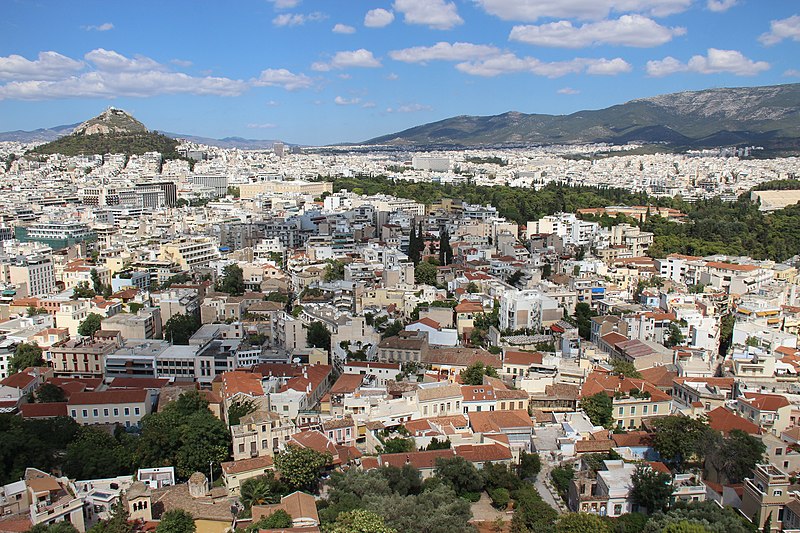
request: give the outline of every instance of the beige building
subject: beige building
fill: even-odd
[[[612,414],[615,425],[621,429],[633,429],[641,427],[644,419],[668,415],[670,411],[670,396],[651,384],[641,379],[628,378],[621,375],[613,375],[598,373],[591,373],[586,379],[581,390],[581,398],[587,398],[599,393],[604,393],[612,398]]]
[[[261,476],[274,469],[273,459],[269,456],[258,456],[260,457],[249,458],[227,462],[221,464],[223,480],[230,496],[235,496],[240,494],[241,484],[248,479]]]
[[[203,237],[186,237],[172,242],[161,245],[159,256],[159,260],[172,262],[178,265],[181,269],[186,271],[200,267],[207,267],[211,261],[218,260],[220,255],[216,243],[211,239]]]
[[[92,377],[104,377],[105,363],[106,357],[121,346],[121,338],[117,332],[111,336],[104,336],[100,338],[92,338],[72,339],[53,345],[49,350],[55,374],[59,376]]]
[[[271,457],[281,450],[292,435],[297,432],[294,422],[288,418],[283,418],[276,413],[264,410],[260,410],[244,416],[240,420],[240,424],[231,426],[233,457],[236,462],[249,458],[267,456]]]
[[[149,391],[143,389],[139,390],[114,390],[72,393],[67,404],[68,415],[81,425],[88,425],[105,424],[112,425],[119,424],[128,427],[140,425],[142,417],[151,412],[153,402]]]
[[[745,479],[743,496],[740,511],[753,522],[757,521],[756,526],[760,531],[769,517],[771,517],[771,532],[778,532],[782,530],[782,520],[784,507],[792,498],[789,492],[790,484],[789,476],[785,472],[770,464],[761,464],[756,466],[753,477]]]
[[[239,185],[241,199],[251,199],[260,194],[282,194],[289,193],[319,196],[325,192],[333,193],[333,186],[332,182],[311,182],[299,180],[289,181],[273,180],[271,181],[264,181]]]
[[[158,307],[151,307],[138,310],[135,314],[121,313],[109,318],[105,319],[102,324],[103,329],[107,331],[119,331],[123,338],[128,339],[160,339],[162,336],[162,328],[161,309]]]

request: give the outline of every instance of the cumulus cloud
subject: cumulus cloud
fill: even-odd
[[[276,124],[270,123],[249,123],[251,124],[247,124],[247,127],[253,129],[270,129],[275,128],[278,126]]]
[[[166,70],[165,66],[150,58],[143,56],[137,55],[132,58],[127,57],[114,51],[111,51],[100,48],[91,51],[85,54],[84,58],[94,64],[99,70],[121,72],[138,72],[156,70]]]
[[[568,61],[545,62],[533,57],[527,57],[521,58],[512,53],[505,53],[476,61],[458,63],[456,67],[459,71],[472,75],[486,77],[492,77],[504,74],[525,72],[550,78],[555,78],[570,74],[577,74],[584,73],[596,75],[615,75],[632,70],[632,66],[621,58],[607,59],[576,58]]]
[[[114,27],[113,23],[108,22],[97,25],[89,25],[83,26],[83,29],[87,31],[96,31],[103,32],[112,30]]]
[[[393,8],[404,15],[404,21],[408,24],[424,25],[434,29],[447,30],[464,23],[463,19],[458,14],[455,3],[442,0],[395,0],[393,4]]]
[[[453,43],[443,42],[439,42],[434,45],[429,47],[421,46],[408,48],[389,52],[389,56],[395,60],[408,63],[424,63],[428,61],[440,60],[449,61],[460,61],[471,60],[498,54],[501,53],[499,49],[493,46],[485,45],[478,45],[470,43],[460,42]]]
[[[684,63],[673,57],[669,56],[661,60],[648,61],[646,67],[647,74],[652,77],[661,77],[681,72],[689,72],[703,74],[729,73],[740,76],[752,76],[769,69],[771,65],[764,61],[754,61],[744,56],[741,52],[734,50],[723,50],[710,48],[705,56],[701,55],[694,55],[688,62]]]
[[[352,26],[347,25],[338,23],[333,27],[332,32],[342,34],[351,34],[355,33],[356,29]]]
[[[770,31],[763,34],[759,37],[759,41],[763,44],[769,46],[776,44],[786,39],[790,39],[794,41],[800,41],[800,15],[794,15],[785,19],[773,20],[770,23]]]
[[[291,13],[287,13],[276,16],[272,21],[273,25],[280,27],[290,27],[303,25],[308,22],[317,22],[326,19],[327,16],[319,12],[314,12],[309,14]]]
[[[177,66],[185,68],[191,67],[193,64],[193,62],[188,60],[174,59],[173,59],[169,62]]]
[[[401,105],[395,108],[390,107],[386,109],[386,113],[410,113],[424,111],[428,111],[433,110],[431,106],[418,103],[410,103]]]
[[[361,99],[356,97],[352,98],[345,98],[341,96],[336,96],[333,102],[337,105],[345,106],[350,105],[355,105],[360,103]]]
[[[638,14],[621,16],[620,18],[575,26],[569,21],[565,20],[539,25],[519,25],[512,28],[509,36],[509,40],[540,46],[567,48],[579,48],[595,45],[606,44],[639,47],[653,47],[669,42],[675,36],[685,34],[686,30],[680,27],[670,28],[661,25],[650,18]]]
[[[321,62],[317,62],[312,65],[312,70],[324,72],[333,69],[362,68],[375,68],[381,66],[380,60],[374,57],[371,51],[362,48],[354,51],[341,51],[336,53],[329,63]]]
[[[38,53],[38,58],[34,60],[29,60],[19,55],[11,55],[4,57],[0,57],[0,79],[20,81],[25,80],[55,80],[82,70],[86,65],[81,61],[75,60],[53,51],[46,51]]]
[[[385,79],[390,81],[394,81],[399,79],[399,76],[395,73],[389,73],[385,78]]]
[[[380,8],[370,10],[366,13],[364,21],[364,26],[372,28],[379,28],[384,27],[392,23],[395,17],[392,11]]]
[[[800,77],[800,70],[796,69],[789,69],[785,71],[784,70],[783,76],[788,77]]]
[[[303,74],[296,74],[286,69],[266,69],[261,72],[258,78],[253,81],[253,85],[258,86],[262,86],[281,87],[289,91],[308,88],[313,85],[313,80],[309,77]]]
[[[569,87],[565,87],[560,89],[556,92],[559,94],[568,95],[573,95],[578,94],[581,92],[579,90]]]
[[[722,12],[726,11],[734,6],[738,3],[738,0],[707,0],[707,9],[714,12]]]
[[[557,1],[549,0],[475,0],[486,12],[504,20],[512,20],[530,22],[536,21],[542,18],[575,18],[593,20],[598,20],[608,17],[610,13],[640,13],[660,17],[682,12],[687,10],[691,5],[693,0],[561,0]]]

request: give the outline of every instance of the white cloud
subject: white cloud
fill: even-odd
[[[316,22],[321,21],[327,18],[325,14],[318,12],[314,12],[309,14],[291,13],[287,13],[276,16],[272,21],[273,25],[280,27],[288,27],[304,25],[307,22]]]
[[[408,48],[389,52],[389,55],[392,59],[408,63],[423,63],[429,61],[439,60],[450,61],[463,61],[476,59],[499,54],[500,50],[494,46],[484,45],[478,45],[470,43],[460,42],[453,43],[443,42],[439,42],[432,46],[428,47],[421,46]]]
[[[347,25],[338,23],[333,27],[332,32],[342,34],[351,34],[355,33],[356,29],[352,26]]]
[[[94,64],[99,70],[119,72],[139,72],[155,70],[166,70],[166,67],[154,60],[144,56],[136,55],[131,59],[116,52],[100,48],[91,51],[85,54],[84,58]]]
[[[395,17],[393,12],[380,8],[370,10],[366,13],[364,21],[364,26],[372,28],[379,28],[384,27],[392,23]]]
[[[385,78],[385,79],[390,81],[394,81],[399,79],[399,76],[395,73],[389,73]]]
[[[270,123],[249,123],[251,124],[247,124],[247,127],[253,129],[270,129],[275,128],[278,126],[276,124]]]
[[[396,108],[395,112],[402,113],[408,113],[424,111],[428,111],[433,108],[430,106],[417,103],[413,103],[411,104],[402,105]]]
[[[603,58],[595,60],[586,60],[586,73],[594,75],[616,75],[622,73],[629,72],[633,69],[631,65],[621,58],[615,58],[610,60]]]
[[[112,30],[114,27],[113,23],[108,22],[97,25],[91,25],[83,26],[83,29],[87,31],[96,31],[103,32]]]
[[[393,7],[395,10],[404,14],[404,21],[408,24],[415,24],[428,26],[429,28],[447,30],[464,23],[463,19],[458,14],[455,3],[442,0],[394,0]]]
[[[694,0],[539,0],[474,0],[487,12],[504,20],[511,20],[533,22],[541,18],[573,18],[593,20],[599,20],[607,17],[611,12],[622,13],[640,13],[660,17],[682,12],[687,10]]]
[[[313,80],[309,77],[303,74],[296,74],[286,69],[267,69],[262,71],[257,79],[253,80],[253,85],[258,86],[262,86],[281,87],[287,90],[293,90],[309,88],[313,85]]]
[[[509,40],[540,46],[566,48],[579,48],[595,45],[606,44],[639,47],[649,47],[661,45],[668,42],[675,36],[685,34],[685,29],[680,27],[668,28],[645,16],[636,14],[622,16],[618,19],[608,20],[576,26],[566,20],[539,25],[522,25],[513,27],[509,36]]]
[[[174,59],[173,59],[169,62],[177,66],[185,68],[191,67],[193,64],[193,62],[188,60]]]
[[[348,99],[340,96],[336,96],[334,100],[334,104],[343,106],[350,105],[355,105],[360,103],[361,99],[356,97]]]
[[[526,72],[550,78],[555,78],[570,74],[586,73],[596,75],[614,75],[625,72],[629,72],[632,68],[630,64],[620,58],[611,59],[599,58],[600,59],[578,58],[566,61],[552,62],[544,62],[536,58],[530,57],[521,58],[512,53],[506,53],[477,61],[457,63],[456,68],[460,71],[472,75],[487,77],[491,77],[504,74]]]
[[[714,12],[722,12],[726,11],[734,6],[738,3],[738,0],[707,0],[707,9]]]
[[[312,64],[312,70],[324,72],[333,69],[360,68],[375,68],[381,66],[380,60],[374,57],[371,51],[362,48],[354,51],[341,51],[336,53],[329,63],[319,62]]]
[[[694,55],[686,64],[672,57],[667,57],[662,60],[648,61],[646,68],[648,75],[652,77],[661,77],[680,72],[690,72],[704,74],[728,73],[740,76],[748,76],[755,75],[770,68],[770,64],[764,61],[754,61],[747,58],[740,52],[735,50],[724,50],[709,48],[706,56],[700,55]]]
[[[759,37],[759,41],[763,44],[769,46],[776,44],[786,39],[790,39],[794,41],[800,41],[800,15],[794,15],[785,19],[773,20],[770,23],[770,31],[763,34]]]
[[[366,102],[360,107],[367,109],[376,107],[376,104],[373,102]]]
[[[271,107],[275,107],[280,105],[279,102],[278,102],[274,100],[270,100],[266,102],[266,105]]]
[[[352,77],[350,74],[346,73],[341,73],[337,75],[337,77],[344,80],[351,79]]]
[[[288,9],[293,8],[300,4],[302,0],[267,0],[273,4],[275,9]]]
[[[83,62],[72,59],[53,51],[39,52],[37,60],[29,60],[19,55],[11,55],[4,57],[0,57],[0,80],[55,80],[82,70],[85,66]]]
[[[559,94],[568,95],[573,95],[578,94],[581,92],[579,90],[569,87],[565,87],[560,89],[556,92]]]

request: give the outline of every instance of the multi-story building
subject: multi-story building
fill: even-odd
[[[771,526],[770,532],[777,532],[782,531],[782,525],[784,517],[784,506],[793,499],[789,490],[791,483],[788,474],[771,464],[760,464],[756,466],[752,478],[745,479],[740,511],[761,529],[769,519]]]
[[[176,263],[183,270],[189,270],[196,268],[208,267],[212,261],[219,259],[219,252],[214,241],[208,238],[200,237],[186,237],[175,241],[161,245],[159,256],[160,260]]]
[[[19,256],[0,265],[0,282],[16,285],[18,297],[31,296],[44,296],[55,291],[55,278],[53,262],[49,256],[33,255],[29,256]]]
[[[106,357],[121,346],[121,337],[115,331],[114,336],[76,339],[72,339],[56,344],[50,348],[51,359],[53,364],[54,373],[59,376],[86,377],[103,377],[106,365]]]
[[[581,389],[581,398],[586,398],[602,392],[612,398],[612,414],[614,423],[618,428],[630,429],[639,428],[645,419],[655,417],[664,416],[670,413],[670,396],[660,390],[651,384],[641,379],[628,378],[622,375],[614,375],[594,373],[588,375]]]
[[[157,339],[162,337],[162,328],[161,309],[158,307],[146,307],[138,310],[135,314],[125,313],[118,314],[103,321],[103,329],[109,331],[119,331],[122,337],[126,339]]]
[[[68,415],[81,425],[109,424],[111,425],[118,424],[128,427],[140,425],[142,417],[150,413],[153,405],[151,394],[148,390],[140,389],[126,389],[89,392],[76,392],[71,394],[67,404]]]
[[[92,242],[97,239],[94,231],[90,229],[88,225],[80,222],[37,222],[27,225],[18,225],[15,229],[15,238],[23,242],[39,242],[47,245],[55,249],[63,249],[80,242]]]

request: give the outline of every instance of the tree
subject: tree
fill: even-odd
[[[653,420],[654,434],[652,439],[653,447],[661,456],[664,460],[673,464],[680,470],[686,460],[696,454],[701,454],[703,450],[703,443],[708,435],[709,429],[707,424],[700,420],[682,416],[665,416]]]
[[[254,533],[264,529],[280,529],[292,527],[292,517],[284,509],[278,509],[278,510],[252,524],[246,528],[246,532],[250,533]]]
[[[669,332],[667,337],[664,341],[664,345],[669,348],[679,345],[684,342],[685,338],[680,329],[677,323],[671,321],[669,328]]]
[[[514,286],[512,287],[517,287],[519,283],[523,276],[523,274],[521,270],[517,270],[509,276],[507,281],[509,285]]]
[[[452,263],[453,251],[449,241],[449,234],[447,230],[443,229],[441,233],[439,247],[439,263],[446,266]]]
[[[313,490],[318,482],[321,469],[330,463],[332,459],[329,454],[322,454],[312,449],[293,446],[289,446],[286,450],[275,457],[275,464],[281,474],[282,479],[292,488],[300,490]]]
[[[38,367],[47,366],[42,356],[42,349],[35,343],[20,343],[15,349],[14,354],[9,360],[9,374],[13,374],[30,367]]]
[[[239,296],[243,294],[245,290],[243,271],[237,264],[230,264],[223,268],[223,277],[216,287],[219,291],[224,292],[233,296]]]
[[[35,394],[37,403],[48,403],[65,402],[66,400],[64,390],[57,386],[51,383],[45,383],[37,389]]]
[[[395,438],[390,438],[385,440],[382,447],[384,453],[388,454],[395,453],[404,453],[414,451],[414,439],[397,437]]]
[[[631,478],[632,485],[631,496],[632,500],[637,504],[651,512],[664,509],[667,505],[673,489],[671,483],[671,476],[666,473],[655,470],[648,465],[638,464]]]
[[[488,491],[490,497],[492,501],[493,506],[498,509],[505,509],[508,505],[510,501],[510,494],[507,488],[502,487],[498,487]]]
[[[242,482],[240,489],[240,500],[248,515],[253,505],[261,505],[274,504],[279,502],[282,496],[289,493],[289,489],[283,481],[276,479],[274,472],[268,471],[265,475],[249,478]]]
[[[725,439],[719,432],[709,432],[702,442],[705,454],[705,469],[708,477],[722,483],[740,483],[754,471],[755,465],[762,461],[766,448],[761,440],[740,430],[732,430]]]
[[[48,525],[43,523],[34,525],[25,533],[78,533],[78,530],[70,522],[64,521],[60,521]]]
[[[461,371],[460,376],[461,382],[466,385],[483,385],[483,376],[488,376],[496,378],[499,377],[496,370],[492,367],[480,361],[478,361]]]
[[[672,523],[661,530],[664,533],[709,533],[710,530],[700,524],[687,522],[689,521],[684,521]]]
[[[763,526],[762,533],[772,533],[772,510],[770,509],[766,519]]]
[[[612,530],[605,521],[595,514],[581,513],[567,513],[559,517],[555,525],[555,533],[612,533]]]
[[[306,337],[307,343],[311,346],[329,351],[330,349],[331,337],[331,333],[323,323],[319,321],[313,321],[307,328],[307,333]]]
[[[344,272],[345,262],[338,260],[330,260],[326,265],[323,279],[327,282],[330,282],[344,279]]]
[[[382,339],[398,335],[400,331],[404,329],[402,321],[396,320],[388,324],[385,328],[381,334]]]
[[[641,373],[637,370],[633,364],[629,362],[619,358],[615,358],[612,362],[612,367],[615,373],[631,378],[642,379]]]
[[[63,467],[65,473],[75,479],[93,479],[114,477],[129,471],[129,460],[126,450],[115,437],[106,431],[90,426],[85,426],[80,429],[77,439],[68,445]]]
[[[536,453],[528,453],[522,450],[520,457],[520,462],[518,468],[519,477],[522,479],[532,479],[537,476],[541,469],[541,461],[539,455]]]
[[[190,513],[182,509],[174,509],[165,512],[162,516],[160,521],[156,528],[156,533],[194,533],[196,530],[194,519]]]
[[[241,417],[253,412],[257,407],[253,400],[243,400],[245,401],[234,400],[228,408],[227,413],[228,426],[239,425]]]
[[[180,313],[172,316],[165,324],[163,333],[164,339],[169,341],[173,344],[178,345],[188,345],[191,336],[200,329],[201,325],[200,321],[194,314],[181,314]]]
[[[480,290],[477,284],[476,283],[471,281],[466,287],[466,291],[471,294],[478,293]]]
[[[589,340],[591,336],[591,318],[596,316],[596,312],[592,309],[588,303],[584,302],[580,302],[576,305],[573,317],[574,323],[578,326],[579,334],[584,339]]]
[[[453,488],[457,495],[464,497],[471,494],[478,493],[483,489],[483,481],[474,465],[462,457],[456,456],[452,458],[437,458],[434,471],[434,475]]]
[[[515,510],[511,524],[511,531],[515,533],[520,533],[552,531],[558,515],[557,511],[544,501],[533,486],[526,484],[515,494]]]
[[[384,518],[376,513],[363,509],[356,509],[339,514],[333,527],[326,530],[330,533],[397,533],[397,530],[391,528],[386,525]]]
[[[79,324],[78,330],[78,334],[82,336],[91,337],[99,330],[101,329],[103,317],[96,313],[89,313],[85,319]]]
[[[427,261],[420,261],[415,268],[415,283],[419,285],[429,285],[436,286],[437,269],[435,266]]]
[[[423,248],[422,235],[418,234],[413,223],[412,222],[410,232],[408,254],[409,259],[415,267],[420,262],[420,255]]]
[[[702,531],[709,533],[755,533],[756,525],[751,523],[736,510],[730,507],[721,508],[713,501],[685,503],[678,503],[666,513],[657,512],[652,515],[644,527],[636,531],[643,533],[662,533],[668,526],[685,523],[691,526],[701,525],[705,530],[689,529],[690,533]]]
[[[449,438],[446,438],[440,441],[435,437],[433,437],[430,443],[424,448],[428,451],[432,450],[447,449],[451,449],[451,442]]]
[[[589,397],[583,398],[580,402],[580,406],[589,418],[592,423],[597,426],[610,427],[613,422],[613,403],[610,397],[604,392],[599,392]]]
[[[101,279],[97,269],[93,268],[90,271],[90,276],[91,278],[93,291],[97,294],[101,294],[104,290],[104,286]]]
[[[390,466],[383,466],[378,473],[388,482],[388,486],[395,492],[403,496],[419,494],[422,490],[423,485],[420,472],[410,464],[406,464],[401,468]]]
[[[567,493],[571,482],[574,478],[574,468],[572,464],[569,464],[557,467],[552,470],[550,475],[554,485],[562,498],[566,499]]]

